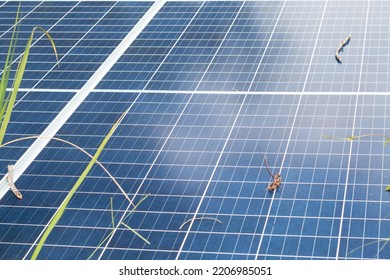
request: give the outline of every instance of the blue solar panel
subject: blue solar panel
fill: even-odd
[[[37,35],[24,81],[5,141],[43,133],[82,91],[86,97],[53,135],[83,148],[93,155],[113,124],[124,111],[128,112],[99,158],[138,207],[132,212],[133,207],[104,170],[96,164],[72,198],[62,217],[46,241],[39,256],[43,259],[375,259],[390,259],[388,240],[390,236],[390,198],[385,189],[389,183],[390,159],[386,142],[389,69],[388,32],[390,5],[385,1],[177,1],[22,2],[22,37],[28,36],[32,26],[39,25],[49,30],[57,45],[60,61],[56,64],[48,40]],[[25,198],[18,200],[9,190],[0,200],[0,259],[29,259],[47,225],[90,160],[85,154],[67,144],[51,140],[15,182]],[[5,176],[7,164],[16,163],[28,150],[34,139],[11,144],[0,151],[0,172]],[[0,44],[6,49],[17,3],[0,2]],[[282,185],[274,191],[266,190],[273,180],[269,173],[282,175]],[[335,59],[335,50],[350,33],[351,39],[341,52],[342,64]],[[114,56],[131,34],[136,34],[116,60]],[[130,227],[151,243],[146,242],[125,226]],[[89,83],[97,77],[96,87],[88,88]],[[361,137],[347,141],[352,135]]]

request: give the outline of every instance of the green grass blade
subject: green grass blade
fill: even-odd
[[[111,236],[114,232],[113,229],[101,242],[95,249],[88,258],[87,260],[91,260],[91,259],[93,256],[97,251]]]
[[[331,139],[336,140],[343,140],[341,141],[349,140],[349,138],[342,138],[336,137],[329,135],[323,135],[323,138]]]
[[[58,55],[56,46],[54,41],[48,31],[47,31],[41,27],[39,26],[38,26],[34,28],[32,32],[33,32],[37,29],[41,30],[46,36],[49,40],[52,46],[53,51],[56,57],[57,62],[58,60]]]
[[[121,224],[130,230],[141,239],[149,245],[150,245],[150,242],[141,235],[136,231],[129,226],[123,222]],[[150,194],[144,196],[135,206],[123,219],[124,220],[128,218],[137,208],[145,199],[149,197]]]
[[[27,63],[29,54],[35,31],[35,30],[40,29],[49,39],[53,47],[53,49],[58,61],[57,49],[56,51],[55,45],[53,40],[47,31],[40,27],[35,27],[32,31],[26,45],[25,50],[19,62],[18,67],[16,72],[12,89],[10,96],[7,102],[7,106],[5,112],[4,117],[1,123],[0,130],[0,144],[2,144],[8,124],[10,120],[11,115],[15,102],[19,88],[23,78]]]
[[[67,195],[65,199],[54,216],[45,230],[36,247],[31,258],[32,260],[36,260],[46,240],[54,228],[55,226],[62,216],[69,202],[88,174],[97,160],[99,156],[103,150],[105,146],[117,128],[119,124],[123,119],[127,113],[123,113],[117,121],[112,127],[101,143],[96,152],[94,156],[89,163],[72,188]]]
[[[9,78],[11,71],[11,66],[15,52],[20,26],[19,20],[20,14],[20,2],[18,8],[18,9],[16,14],[14,26],[12,33],[11,39],[6,58],[0,82],[0,112],[1,110],[0,117],[2,121],[4,114],[6,106],[6,102],[4,101],[8,98],[6,98],[7,87],[9,82]]]
[[[99,244],[91,254],[88,258],[88,260],[90,260],[96,252],[110,237],[114,232],[115,225],[114,218],[113,203],[113,199],[111,196],[110,201],[111,216],[113,229],[112,230]],[[126,224],[122,222],[121,224],[122,224],[130,230],[136,235],[140,238],[145,242],[150,245],[150,242],[137,232]],[[138,206],[150,195],[148,194],[139,201],[130,212],[124,219],[126,219],[129,215],[133,213]]]
[[[124,220],[128,218],[137,208],[144,200],[150,196],[150,194],[149,194],[145,196],[134,206],[134,208],[122,219]]]
[[[121,224],[131,231],[137,236],[141,239],[146,243],[149,245],[150,245],[150,242],[136,231],[130,227],[126,224],[122,222]]]
[[[87,260],[90,260],[97,251],[110,237],[114,232],[114,229],[112,229],[112,230],[99,244],[95,249],[90,255]],[[111,196],[110,201],[110,208],[112,223],[112,227],[115,228],[114,218],[113,203],[113,199]]]
[[[31,43],[32,39],[31,35],[29,39],[24,53],[18,65],[17,72],[16,71],[13,87],[11,91],[10,96],[7,102],[7,106],[5,111],[4,118],[2,121],[0,129],[0,144],[2,144],[5,134],[11,115],[12,111],[16,98],[19,87],[22,81],[29,53]]]

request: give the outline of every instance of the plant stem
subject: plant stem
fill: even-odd
[[[98,149],[93,157],[72,188],[68,193],[68,194],[56,213],[45,230],[38,243],[32,255],[31,259],[36,260],[40,252],[48,237],[62,216],[69,202],[88,174],[97,160],[110,138],[113,134],[127,113],[125,111],[120,117],[112,127],[101,143]]]
[[[8,126],[16,99],[19,88],[23,79],[24,74],[26,67],[34,34],[37,29],[41,30],[47,37],[51,43],[57,60],[58,62],[58,57],[56,47],[53,40],[50,35],[46,30],[41,27],[37,26],[38,27],[34,27],[27,42],[24,52],[19,61],[13,82],[11,91],[7,97],[6,102],[3,106],[2,111],[4,110],[4,115],[2,115],[1,123],[0,128],[0,144],[2,143]],[[8,84],[8,77],[5,78],[7,79],[1,82],[3,88]],[[6,71],[3,75],[8,75]],[[8,68],[7,71],[11,71]]]
[[[112,224],[113,228],[111,232],[105,237],[95,249],[92,253],[88,258],[88,260],[90,260],[96,252],[108,239],[114,232],[115,228],[114,216],[113,205],[113,200],[111,196],[110,201],[110,205]],[[141,239],[146,243],[150,245],[150,242],[137,232],[126,224],[122,222],[120,223],[130,230],[137,236]],[[134,212],[139,205],[150,195],[148,194],[140,200],[123,220],[125,219]]]
[[[349,137],[343,138],[336,137],[328,135],[324,135],[323,137],[335,140],[350,141],[351,141],[364,137],[381,137],[385,138],[385,143],[384,141],[385,146],[389,141],[390,143],[390,136],[388,136],[384,134],[362,134],[364,135],[353,136],[353,135]]]

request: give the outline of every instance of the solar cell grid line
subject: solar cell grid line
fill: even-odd
[[[365,27],[364,31],[363,44],[362,55],[359,74],[358,85],[357,91],[358,93],[361,92],[361,86],[363,71],[364,64],[365,60],[364,61],[365,56],[366,44],[367,33],[369,20],[370,10],[370,5],[371,1],[369,0],[367,5],[367,9]]]
[[[236,14],[224,36],[221,43],[217,49],[215,53],[202,76],[200,79],[201,82],[205,76],[207,71],[211,66],[220,50],[229,33],[229,32],[236,21],[238,16],[240,13],[245,3],[243,2]],[[246,99],[246,94],[239,108],[236,116],[233,122],[229,133],[226,138],[225,143],[221,150],[220,154],[215,164],[215,167],[218,166],[220,160],[224,150],[226,146],[227,140],[229,139],[236,122],[237,118]],[[196,218],[203,201],[205,194],[206,194],[211,181],[210,181],[214,175],[216,168],[214,168],[210,176],[210,179],[205,187],[203,194],[200,199],[198,206],[196,209],[193,217]],[[193,225],[194,219],[190,223],[180,247],[177,253],[176,259],[179,259],[184,245],[186,242],[189,233]],[[200,82],[196,87],[195,92],[199,88]],[[191,95],[190,101],[193,95]]]
[[[13,26],[15,21],[15,16],[17,9],[18,2],[4,2],[0,7],[0,14],[2,18],[2,22],[0,25],[0,37],[1,39],[7,32],[11,32],[12,28],[8,26],[10,24]],[[31,5],[26,7],[26,5],[22,6],[21,7],[21,20],[22,20],[27,17],[37,9],[42,3],[42,2],[37,3],[33,2],[29,4]],[[14,9],[15,10],[7,11],[10,10],[10,5],[14,5]],[[9,17],[10,18],[5,18],[5,15],[8,15],[9,13]],[[8,19],[9,23],[8,24],[7,19]],[[4,8],[4,13],[3,10],[3,6]]]
[[[40,81],[37,87],[50,88],[50,87],[63,88],[80,88],[92,75],[97,69],[104,59],[105,59],[130,31],[149,8],[152,2],[118,2],[99,22],[78,44],[76,48],[72,50],[62,63],[60,68],[55,69],[48,74],[44,80]],[[76,19],[68,18],[71,24]],[[83,8],[88,9],[88,5]],[[67,28],[65,25],[63,28]]]
[[[301,102],[301,109],[297,117],[292,138],[286,160],[284,176],[288,182],[283,190],[281,198],[276,198],[274,202],[275,206],[271,213],[271,221],[275,220],[269,238],[273,245],[268,247],[273,248],[274,257],[295,258],[301,257],[312,258],[325,258],[335,255],[335,248],[337,233],[334,229],[334,225],[338,226],[343,192],[337,186],[345,183],[346,160],[349,147],[348,143],[340,142],[333,147],[328,145],[329,143],[321,141],[322,131],[334,131],[349,134],[353,110],[347,104],[355,101],[353,96],[328,96],[304,95]],[[276,241],[284,245],[284,241],[287,246],[280,246],[277,252]],[[333,117],[325,117],[329,112]],[[335,153],[336,157],[330,156],[331,152]],[[328,236],[335,236],[331,240]],[[279,240],[275,238],[279,235]]]
[[[228,135],[227,136],[218,158],[215,164],[215,166],[211,174],[207,184],[201,197],[197,208],[194,213],[193,218],[197,218],[198,215],[206,194],[211,184],[212,177],[213,178],[218,166],[225,151],[228,141],[229,140],[236,125],[239,116],[245,103],[246,99],[248,95],[245,95],[240,106],[240,107],[232,124]],[[176,259],[180,259],[180,255],[182,252],[194,223],[195,219],[192,219],[186,232],[186,236],[185,236],[181,246],[177,254]]]
[[[80,89],[92,74],[91,71],[96,71],[99,66],[115,47],[117,42],[112,41],[112,48],[107,53],[95,52],[93,55],[89,54],[79,54],[83,42],[87,41],[94,29],[103,22],[109,11],[111,12],[117,4],[113,1],[109,5],[105,2],[97,2],[93,5],[89,2],[80,2],[73,12],[63,19],[51,32],[52,36],[56,41],[61,63],[57,64],[54,68],[50,66],[50,71],[46,71],[43,79],[42,77],[36,78],[36,72],[43,66],[37,66],[31,69],[31,76],[27,76],[25,87],[60,88],[65,88]],[[89,40],[93,42],[92,46],[99,47],[99,40]],[[134,12],[133,16],[137,19],[141,16],[140,13]],[[42,59],[40,55],[32,55],[32,59]],[[102,31],[101,33],[102,37],[108,34]],[[53,81],[59,80],[55,85]],[[129,29],[133,26],[129,24]],[[82,81],[77,82],[78,79]]]
[[[358,89],[361,61],[362,48],[366,16],[367,2],[357,1],[359,2],[345,2],[329,1],[329,12],[326,17],[324,23],[325,28],[320,37],[316,55],[313,61],[313,68],[309,76],[307,86],[307,91],[316,92],[320,91],[329,92],[356,92]],[[334,54],[341,40],[344,40],[349,35],[351,35],[351,40],[341,53],[342,60],[341,64],[337,63]],[[354,17],[349,20],[344,19],[354,13]]]
[[[351,172],[348,199],[346,203],[344,224],[340,250],[342,258],[388,258],[386,251],[386,240],[389,234],[388,229],[386,225],[388,217],[386,212],[380,212],[377,205],[386,207],[388,200],[387,194],[382,195],[383,187],[387,184],[384,180],[387,178],[386,153],[387,152],[380,137],[372,137],[372,139],[368,138],[355,143],[353,149],[351,157]],[[360,94],[356,117],[355,134],[360,135],[374,133],[386,135],[387,114],[385,110],[387,103],[387,97],[373,95],[369,96]],[[377,203],[372,202],[379,199]]]
[[[50,33],[52,29],[53,28],[60,22],[77,7],[77,4],[75,5],[55,23],[49,28],[46,30]],[[39,38],[35,39],[31,45],[31,49],[32,47],[34,52],[34,47],[40,39],[47,39],[43,33]],[[29,92],[30,91],[26,91],[23,96],[16,101],[15,106],[24,99],[24,98]],[[52,68],[48,70],[49,72],[56,67],[57,64],[64,58],[62,57],[61,57],[58,62],[54,64]],[[16,64],[19,60],[22,55],[21,53],[17,58],[15,58],[13,63]],[[28,76],[28,74],[29,70],[26,70],[25,73],[26,75],[24,76]],[[45,75],[40,79],[42,79],[46,76],[48,72],[47,71]],[[51,58],[54,59],[52,54]],[[33,57],[33,55],[32,55],[28,57]],[[23,18],[20,20],[23,21]],[[36,73],[36,71],[33,72]],[[35,87],[34,85],[33,89]]]
[[[209,177],[220,150],[242,100],[242,96],[200,95],[195,94],[191,103],[187,106],[187,110],[182,114],[180,122],[175,125],[175,129],[169,139],[143,186],[142,193],[152,193],[151,198],[144,202],[146,209],[139,210],[131,220],[132,224],[141,222],[139,230],[149,233],[151,245],[145,246],[136,243],[128,244],[128,239],[132,237],[130,232],[117,233],[103,258],[148,258],[161,259],[164,251],[169,250],[165,257],[171,259],[175,257],[185,232],[179,230],[180,225],[186,218],[191,216],[197,205],[203,189]],[[224,114],[216,113],[223,109]],[[171,212],[176,213],[172,217]],[[208,132],[213,135],[207,136]],[[206,118],[208,123],[204,124]],[[121,243],[123,247],[118,248]],[[156,212],[161,214],[152,214]]]
[[[246,91],[245,93],[245,97],[241,105],[240,110],[237,114],[236,118],[229,135],[226,139],[225,144],[216,164],[205,191],[201,201],[202,203],[205,196],[212,181],[219,164],[224,152],[225,152],[226,146],[229,141],[232,141],[231,136],[232,131],[233,133],[235,123],[237,121],[246,99]],[[188,252],[187,254],[182,252],[185,247],[185,242],[182,243],[181,250],[178,255],[179,258],[181,252],[186,257],[184,258],[191,257],[189,258],[196,256],[196,254],[191,254],[192,250],[192,246],[197,247],[197,245],[192,244],[197,244],[196,240],[197,240],[196,236],[192,237],[191,235],[190,241],[188,241],[189,245],[186,246],[189,247],[184,250]],[[270,36],[267,40],[267,43],[260,57],[259,61],[259,65],[261,64],[264,58],[264,55],[267,50],[279,20],[285,6],[285,2],[280,10],[279,15],[276,21]],[[206,206],[205,206],[200,203],[194,216],[195,218],[200,209],[206,207],[206,210],[209,204],[209,203],[206,199]],[[193,226],[193,220],[190,225],[186,235],[186,239],[187,239],[190,231]],[[212,238],[211,234],[207,239],[206,244],[213,244],[218,241],[212,242],[208,242]],[[217,249],[217,252],[207,252],[210,254],[216,253],[223,252],[223,248],[219,248],[222,250]],[[254,75],[251,83],[249,84],[248,93],[251,89],[253,83]],[[203,237],[201,234],[198,239],[202,242]],[[225,243],[222,240],[221,244]],[[236,254],[237,257],[241,254]],[[253,244],[253,238],[251,242]],[[257,66],[256,73],[258,69]],[[236,246],[238,244],[236,241]],[[236,21],[238,17],[237,15]]]
[[[273,193],[271,200],[270,205],[263,230],[258,247],[257,254],[257,258],[259,258],[260,251],[262,247],[265,247],[266,252],[264,254],[265,259],[268,256],[272,258],[272,252],[283,252],[286,239],[281,242],[281,240],[278,240],[279,245],[277,245],[272,242],[272,239],[280,239],[277,237],[273,237],[272,235],[265,237],[267,230],[272,232],[274,230],[272,226],[271,229],[268,229],[268,225],[271,213],[272,213],[274,203],[275,193]],[[322,14],[321,19],[319,23],[318,28],[317,35],[313,43],[314,46],[311,54],[307,72],[306,77],[303,82],[302,91],[305,91],[307,79],[308,75],[309,75],[319,36],[321,32],[324,19],[326,11],[328,6],[328,2],[324,2]],[[284,168],[286,158],[289,148],[296,123],[297,118],[301,105],[302,98],[302,94],[300,94],[295,113],[293,118],[292,127],[289,134],[284,153],[283,154],[281,166],[279,172],[281,172]],[[265,242],[269,244],[265,246],[263,243],[264,238],[269,239]],[[271,218],[271,222],[276,223],[275,218]],[[287,227],[290,223],[290,220],[287,221]],[[279,209],[280,204],[276,207]],[[282,244],[282,247],[279,246]]]
[[[182,112],[177,119],[177,120],[173,126],[173,127],[163,144],[151,166],[145,176],[143,180],[141,181],[139,189],[141,188],[152,169],[159,158],[159,157],[165,146],[178,124],[181,120],[184,112],[185,112],[187,108],[192,102],[194,95],[195,94],[191,94]],[[221,41],[220,45],[219,46],[215,52],[214,55],[211,59],[211,60],[206,69],[206,71],[214,59],[215,55],[217,54],[220,47],[226,36],[226,34]],[[99,259],[102,257],[109,243],[114,236],[117,230],[117,228],[116,228],[113,235],[112,235],[110,239],[107,243],[105,247],[99,257]],[[120,221],[122,221],[122,220],[125,215],[124,213]],[[198,11],[197,13],[194,18],[198,17]],[[203,6],[199,9],[203,11]],[[187,33],[187,28],[186,30],[183,34]],[[129,207],[128,207],[126,211],[128,211]],[[200,13],[199,13],[200,16],[202,14]],[[159,70],[157,69],[156,73]],[[204,73],[202,77],[205,75]],[[163,61],[162,64],[164,63]],[[137,192],[138,194],[138,189]]]
[[[216,3],[211,1],[206,3],[203,11],[190,27],[185,36],[178,45],[176,49],[167,60],[161,68],[153,80],[149,85],[147,89],[172,90],[170,89],[194,90],[208,65],[216,50],[220,45],[221,40],[240,6],[241,2],[228,1]]]
[[[217,37],[219,31],[228,27],[219,23],[219,30],[205,30],[211,25],[204,22],[208,19],[203,18],[199,18],[193,25],[180,43],[160,70],[156,77],[148,87],[153,88],[162,86],[166,79],[175,79],[179,83],[184,83],[189,79],[184,77],[184,75],[189,75],[190,71],[195,68],[206,67],[207,61],[215,50],[214,45],[218,44],[220,38]],[[144,63],[144,69],[140,69],[140,73],[135,75],[129,76],[132,72],[131,69],[123,73],[115,73],[123,70],[124,64],[135,68],[134,63],[137,61],[138,55],[131,57],[125,57],[121,60],[123,64],[118,64],[117,68],[110,72],[113,74],[107,76],[104,82],[98,88],[106,88],[119,87],[123,89],[135,88],[142,89],[150,77],[145,74],[145,69],[155,69],[156,65],[160,61],[155,61],[158,57],[151,56],[151,60]],[[212,9],[222,22],[227,22],[220,17],[224,17],[224,11],[219,12],[219,7],[215,5],[204,9]],[[138,45],[134,45],[134,49],[129,49],[129,54],[137,50]],[[207,36],[204,38],[197,38],[195,42],[193,36]],[[201,2],[187,2],[192,3],[189,7],[191,10],[194,3],[203,3]],[[194,48],[202,44],[203,48]],[[172,9],[171,12],[173,14],[178,12]],[[181,15],[177,15],[175,18],[180,19]],[[199,78],[202,72],[197,71]],[[213,36],[212,40],[205,38]],[[197,30],[202,29],[206,29],[201,32]],[[237,8],[232,5],[232,10]],[[207,15],[205,10],[203,17]],[[145,32],[145,39],[148,37]],[[140,40],[138,44],[143,43]],[[188,13],[185,9],[183,12]],[[176,2],[179,3],[186,3],[184,2]],[[188,68],[190,70],[184,70]],[[161,82],[159,77],[161,77]]]
[[[344,224],[344,214],[346,202],[348,187],[350,179],[349,174],[350,176],[350,169],[352,157],[352,153],[354,144],[352,142],[350,145],[350,151],[348,160],[346,180],[344,193],[343,204],[341,212],[340,230],[339,231],[338,244],[336,254],[336,259],[338,259],[340,254],[340,249],[341,245],[342,235]],[[358,90],[356,94],[357,95],[356,99],[354,117],[352,125],[352,134],[350,135],[355,135],[357,112],[358,103],[359,99],[359,93],[360,91],[362,74],[364,61],[364,55],[368,24],[369,18],[369,14],[371,1],[368,1],[367,8],[366,16],[364,33],[363,42],[363,46],[361,62],[359,78],[358,85]]]
[[[77,40],[77,41],[67,52],[60,56],[60,57],[57,63],[43,76],[36,82],[36,84],[31,87],[31,89],[35,89],[40,83],[42,81],[46,78],[50,71],[51,71],[60,64],[65,57],[72,52],[72,50],[76,48],[79,43],[80,42],[86,37],[89,32],[93,30],[95,26],[97,26],[100,21],[116,6],[114,5],[113,5],[100,17],[98,21],[89,28],[81,38]]]
[[[202,4],[197,7],[197,5],[193,7],[196,9],[192,11],[193,15],[193,16],[185,26],[183,30],[170,48],[166,55],[162,58],[162,62],[158,64],[156,70],[152,73],[151,77],[147,80],[146,84],[144,85],[140,94],[145,91],[149,84],[151,82],[163,63],[164,63],[167,58],[171,53],[173,51],[177,44],[185,33],[192,22],[202,8],[204,4],[204,1]],[[164,8],[166,8],[168,13],[169,9],[167,4],[160,12],[161,15],[164,11]],[[152,21],[149,26],[148,26],[144,32],[145,33],[147,32],[148,28],[148,27],[152,25],[154,21]],[[156,22],[158,18],[158,14],[155,18]],[[159,22],[162,23],[164,22]]]
[[[313,249],[314,251],[314,248]]]
[[[260,67],[255,79],[256,82],[253,89],[257,91],[293,91],[298,92],[302,91],[302,87],[310,58],[311,48],[315,39],[316,31],[315,27],[316,23],[321,17],[322,10],[315,9],[320,5],[323,5],[324,1],[305,1],[299,2],[291,1],[287,1],[288,6],[290,13],[285,15],[281,20],[276,33],[277,35],[271,43],[271,46],[267,52],[266,58]],[[300,14],[299,18],[293,17],[292,14]],[[305,5],[305,10],[300,8]]]
[[[25,47],[25,41],[30,35],[33,28],[38,25],[36,22],[37,20],[33,18],[23,17],[20,22],[19,40],[16,48],[15,53],[13,64],[16,65],[16,63],[21,56],[24,51]],[[12,31],[7,31],[1,39],[2,45],[4,44],[0,56],[4,62],[6,57],[10,39],[12,35]],[[70,7],[64,7],[63,10],[59,10],[58,13],[54,14],[53,18],[48,17],[50,19],[48,24],[56,24],[61,17],[65,14],[69,12]],[[46,35],[40,33],[40,36],[34,40],[31,46],[33,50],[32,53],[36,48],[37,42]],[[42,14],[47,16],[45,11],[46,7],[43,5],[35,10],[35,13]],[[32,24],[25,24],[26,20],[34,23]],[[44,24],[39,25],[44,28],[49,29]],[[55,62],[54,54],[50,53],[52,55],[51,57]],[[58,18],[54,16],[60,16]],[[13,69],[12,73],[15,71]],[[16,12],[14,16],[16,16]],[[21,43],[19,42],[24,41]]]
[[[53,12],[53,8],[45,3],[40,6],[32,13],[28,17],[24,17],[20,22],[19,39],[16,47],[14,63],[19,59],[25,48],[25,44],[33,29],[37,26],[39,26],[49,31],[50,31],[52,27],[58,23],[64,16],[70,12],[73,8],[70,4],[61,6]],[[13,33],[9,31],[3,37],[0,41],[5,46],[1,54],[1,58],[5,58],[10,39]],[[33,50],[38,48],[38,44],[42,38],[47,37],[43,34],[38,34],[33,42],[31,46],[32,50]],[[54,56],[51,48],[49,48],[50,54]],[[50,43],[46,45],[46,46],[50,46]]]
[[[260,2],[246,2],[237,19],[216,60],[203,79],[201,84],[197,90],[216,90],[221,91],[225,90],[230,91],[236,90],[243,91],[247,91],[250,87],[259,66],[261,57],[259,54],[263,53],[267,43],[269,43],[267,34],[272,32],[277,16],[275,16],[279,11],[283,1],[273,2],[268,2],[262,1]]]
[[[333,168],[329,168],[329,156],[325,156],[325,152],[324,145],[313,144],[309,142],[306,146],[296,141],[291,143],[291,147],[293,154],[287,156],[286,162],[287,166],[284,176],[288,182],[283,190],[283,201],[276,199],[274,203],[276,207],[272,211],[272,218],[269,220],[275,220],[275,224],[270,234],[271,242],[278,242],[275,238],[275,233],[281,234],[280,247],[280,254],[285,258],[295,258],[295,256],[305,256],[308,258],[313,258],[313,256],[326,257],[327,255],[322,254],[318,256],[318,252],[314,253],[314,249],[317,249],[317,239],[313,239],[312,236],[318,236],[318,240],[324,240],[328,229],[320,229],[323,231],[318,233],[318,227],[322,228],[330,222],[328,217],[333,215],[324,210],[323,205],[329,205],[329,209],[334,209],[332,200],[333,196],[328,195],[328,200],[323,200],[325,189],[332,189],[331,186],[335,184],[330,178],[334,177],[337,179],[334,175],[338,175]],[[316,115],[318,119],[311,114],[311,110],[319,110],[324,109],[328,110],[328,105],[324,102],[326,99],[316,98],[309,98],[306,96],[302,99],[301,108],[305,108],[305,113],[300,112],[297,119],[293,139],[299,134],[302,141],[309,135],[318,136],[319,132],[315,127],[322,127],[318,125],[324,125],[324,121],[319,119],[320,114]],[[276,244],[273,245],[275,257],[277,256]],[[322,185],[324,180],[328,181],[326,187]],[[314,244],[310,246],[310,240],[314,240]],[[333,173],[332,177],[328,175],[328,171]],[[288,218],[279,218],[284,214]],[[323,154],[317,153],[322,150]],[[321,211],[321,216],[317,211]],[[333,107],[337,107],[333,105],[329,109]]]
[[[276,28],[278,25],[282,14],[284,10],[286,5],[286,1],[285,0],[280,10],[280,12],[274,25],[269,38],[267,42],[266,46],[261,56],[261,58],[256,69],[255,73],[258,73],[260,66],[262,63],[266,54],[266,52],[270,45],[272,39],[275,33],[276,29]],[[254,75],[249,86],[248,92],[249,91],[251,91],[255,81],[256,75]]]
[[[294,111],[297,99],[294,95],[287,96],[259,95],[248,94],[247,100],[243,106],[235,127],[228,142],[204,200],[199,211],[199,216],[215,217],[221,220],[222,224],[204,222],[194,224],[181,258],[188,259],[202,258],[207,259],[225,258],[232,259],[255,259],[257,246],[264,222],[264,218],[269,208],[269,197],[264,197],[267,192],[266,188],[269,183],[270,178],[263,164],[264,155],[268,154],[271,170],[278,168],[279,160],[274,158],[285,145],[284,137],[289,129],[291,122],[290,113]],[[273,103],[281,104],[277,110],[273,110]]]
[[[118,62],[97,87],[99,89],[130,89],[145,90],[145,84],[149,83],[151,75],[155,76],[155,70],[160,67],[161,60],[166,60],[166,56],[167,52],[171,53],[172,44],[176,44],[177,36],[181,36],[182,29],[186,28],[192,16],[204,2],[190,2],[176,2],[165,5],[161,13],[157,14],[156,18],[146,27],[144,31],[129,49],[125,53]],[[157,34],[156,30],[162,30],[161,34]],[[172,28],[175,23],[177,28]],[[178,11],[180,8],[180,14]]]
[[[324,18],[326,10],[328,6],[328,1],[326,1],[324,9],[324,12],[321,21],[319,30],[314,47],[314,49],[315,50],[318,43],[318,39],[322,28]],[[310,62],[308,73],[307,73],[303,87],[303,92],[306,88],[306,86],[310,71],[315,51],[314,50],[312,56]],[[317,240],[318,239],[315,239],[313,247],[311,254],[313,257],[316,253],[315,251]],[[317,223],[315,233],[316,235],[320,235],[319,232],[319,223]],[[307,203],[304,216],[309,216],[307,212],[308,212],[308,205]],[[300,237],[298,243],[298,248],[300,248],[302,239]],[[286,239],[285,239],[282,250],[283,252],[285,249]],[[331,242],[329,242],[328,249],[328,253],[330,249],[331,251]],[[289,219],[288,226],[289,228],[291,219]],[[300,99],[299,103],[300,105],[301,101]],[[336,207],[335,207],[334,211],[336,211]],[[286,149],[286,154],[287,152],[287,147]],[[300,183],[301,179],[301,177],[299,181]],[[303,231],[303,227],[302,225],[302,229]],[[291,135],[290,138],[291,140]],[[333,229],[333,224],[332,227]]]
[[[56,21],[54,25],[49,28],[48,27],[48,31],[51,31],[51,29],[68,15],[75,9],[76,9],[77,5],[75,5],[69,9],[61,18]],[[15,104],[16,109],[18,107],[18,103],[22,102],[25,97],[29,95],[29,90],[22,94],[24,95],[20,97],[19,96]],[[43,129],[37,130],[36,130],[34,134],[34,130],[30,129],[28,130],[27,130],[29,135],[37,134],[43,131],[41,130]],[[13,136],[9,135],[9,133],[6,137],[6,140],[11,140]],[[33,46],[36,44],[37,40],[39,40],[44,35],[42,35],[34,41]],[[44,11],[47,4],[41,6],[42,10]],[[20,155],[20,154],[23,150],[19,149],[17,154],[14,155]],[[10,129],[12,129],[12,125],[13,119],[11,119],[11,125]],[[17,112],[16,111],[14,115],[13,113],[13,117],[17,116]],[[11,155],[13,152],[7,154],[7,156]],[[25,145],[24,148],[28,148]],[[11,158],[15,159],[15,156]],[[49,95],[52,96],[55,98],[53,95]],[[3,171],[0,172],[3,174]],[[67,4],[70,5],[71,3]],[[65,100],[68,101],[69,99]],[[52,66],[55,67],[55,66],[56,65]],[[17,60],[16,58],[15,61]],[[17,135],[20,136],[22,135]]]
[[[390,13],[389,8],[389,4],[385,1],[373,1],[371,5],[365,51],[368,58],[365,62],[363,68],[361,91],[368,92],[388,92],[389,90],[388,84],[389,78],[389,72],[390,72],[388,64],[389,54],[388,49],[384,46],[388,43],[389,39],[387,35],[389,26],[388,21],[388,17]]]
[[[74,93],[67,93],[61,92],[61,94],[54,92],[34,92],[26,96],[23,101],[18,100],[18,101],[14,108],[11,120],[8,127],[6,135],[4,139],[4,144],[10,141],[27,136],[38,135],[44,130],[46,126],[50,123],[65,104],[73,97]],[[0,159],[0,172],[3,176],[7,171],[7,165],[16,161],[29,146],[33,142],[29,141],[23,141],[14,143],[1,148]],[[44,102],[50,100],[52,106],[48,106]]]
[[[389,218],[388,214],[389,198],[384,189],[387,184],[388,162],[387,149],[382,138],[373,136],[365,139],[363,138],[354,144],[351,154],[350,172],[343,219],[343,231],[341,235],[340,246],[340,259],[389,259],[386,241],[390,235],[389,228]],[[355,134],[360,135],[372,133],[386,135],[386,127],[388,123],[388,116],[386,110],[388,103],[388,99],[386,95],[382,95],[359,93],[359,100],[357,106],[355,129]]]

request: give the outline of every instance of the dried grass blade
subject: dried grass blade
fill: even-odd
[[[196,218],[192,218],[184,222],[179,228],[180,230],[187,224],[193,221],[198,220],[211,220],[219,223],[222,224],[222,220],[221,222],[219,219],[211,217],[198,217]]]

